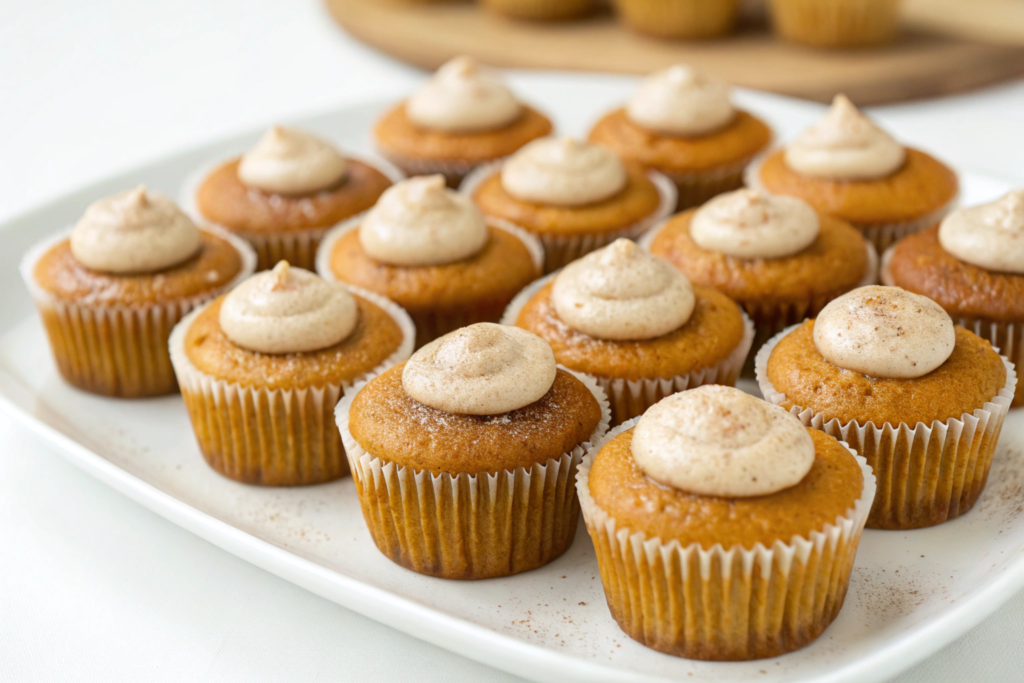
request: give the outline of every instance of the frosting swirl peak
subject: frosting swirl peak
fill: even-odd
[[[343,285],[328,282],[307,270],[290,267],[286,261],[281,261],[272,269],[250,277],[224,297],[218,318],[223,332],[235,344],[251,351],[269,354],[283,354],[316,351],[340,343],[354,331],[358,322],[358,306],[354,298]]]
[[[469,56],[459,56],[441,66],[430,80],[407,100],[405,107],[406,114],[413,123],[426,129],[452,133],[466,133],[486,131],[501,128],[515,121],[520,115],[522,107],[508,88],[503,84],[488,70],[483,69]]]
[[[825,359],[840,368],[872,377],[907,379],[924,376],[940,366],[949,358],[955,346],[955,330],[950,316],[931,299],[896,287],[868,286],[851,291],[827,304],[815,320],[813,335],[815,346]]]
[[[254,147],[243,155],[238,166],[238,177],[246,185],[266,192],[289,195],[298,195],[312,193],[332,187],[344,179],[347,172],[347,161],[331,144],[302,130],[279,125],[267,130]]]
[[[944,219],[939,228],[939,240],[944,250],[961,260],[988,270],[1024,275],[1024,188],[1010,192],[994,202],[958,210]]]
[[[483,249],[489,238],[489,232],[483,215],[469,196],[447,189],[443,175],[414,177],[396,184],[384,192],[376,204],[366,215],[359,228],[359,240],[368,255],[380,262],[400,266],[420,266],[445,264],[468,258]]]
[[[551,293],[552,303],[560,319],[570,327],[594,338],[616,340],[641,340],[655,338],[676,330],[689,320],[695,305],[695,296],[689,280],[670,263],[643,250],[630,240],[620,238],[610,245],[594,252],[566,266],[555,279]]]
[[[477,323],[448,334],[424,346],[412,356],[403,369],[403,387],[410,397],[430,407],[450,413],[477,415],[498,415],[527,406],[543,397],[554,383],[557,369],[552,349],[543,339],[525,330],[491,323]]]
[[[556,206],[578,206],[599,202],[613,196],[627,185],[627,172],[619,158],[610,150],[599,145],[577,141],[571,138],[559,138],[547,137],[530,142],[510,157],[504,164],[501,171],[501,184],[508,193],[523,201]]]
[[[148,190],[141,186],[98,200],[88,207],[73,228],[70,239],[72,255],[83,265],[97,271],[118,274],[149,273],[164,270],[183,262],[196,253],[201,247],[201,234],[194,222],[167,196]]]
[[[805,249],[817,239],[820,229],[820,222],[816,211],[807,203],[797,198],[770,194],[758,190],[742,189],[720,195],[708,202],[693,214],[690,225],[691,238],[703,249],[746,259],[760,258],[769,259],[791,256]]]
[[[669,135],[694,136],[705,134],[724,127],[734,118],[736,112],[731,102],[729,86],[723,82],[708,77],[685,64],[678,64],[666,69],[652,73],[644,79],[634,93],[626,108],[627,117],[644,128]]]
[[[807,430],[798,419],[783,409],[730,387],[706,385],[669,396],[653,406],[641,418],[633,431],[631,451],[636,463],[647,476],[661,484],[696,495],[734,498],[769,495],[798,484],[810,470],[815,458],[814,444]]]
[[[843,95],[837,95],[825,116],[788,146],[785,151],[785,162],[790,168],[806,176],[837,180],[869,180],[889,176],[903,166],[907,152],[899,143],[862,113]]]

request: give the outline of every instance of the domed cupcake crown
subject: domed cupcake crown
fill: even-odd
[[[704,249],[741,258],[781,258],[799,253],[814,242],[820,231],[820,223],[817,213],[809,204],[797,198],[770,194],[758,190],[743,189],[720,195],[708,202],[694,213],[690,226],[690,234],[696,244]]]
[[[729,85],[709,77],[684,64],[678,64],[666,69],[652,73],[644,79],[634,93],[626,108],[627,117],[635,123],[647,129],[668,135],[695,136],[721,129],[732,121],[735,115]]]
[[[337,149],[322,139],[297,129],[279,125],[272,128],[263,135],[254,147],[243,155],[238,166],[238,177],[245,185],[268,192],[289,195],[298,195],[316,192],[337,185],[345,178],[347,171],[347,162]]]
[[[602,146],[578,141],[572,138],[555,138],[549,137],[530,142],[510,157],[501,169],[501,184],[507,192],[522,201],[559,206],[578,206],[598,202],[612,197],[627,185],[626,168],[613,152]]]
[[[452,133],[469,133],[498,129],[510,124],[520,116],[522,107],[511,91],[488,70],[483,69],[469,56],[459,56],[442,65],[430,80],[407,100],[405,107],[406,114],[413,123],[426,129]]]
[[[988,270],[1018,274],[1024,274],[1024,188],[1010,192],[994,202],[958,210],[943,220],[939,229],[939,240],[944,250],[959,259]]]

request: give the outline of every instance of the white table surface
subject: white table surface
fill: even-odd
[[[65,462],[54,450],[7,417],[0,415],[0,680],[182,680],[513,681],[513,677],[416,640],[313,595],[223,552],[124,498]],[[376,98],[415,82],[420,74],[356,43],[336,29],[316,0],[96,0],[10,0],[0,3],[0,220],[89,181],[186,146],[301,113]],[[937,151],[953,163],[1024,182],[1024,82],[950,99],[888,108],[879,112],[906,140]],[[975,680],[1024,681],[1024,592],[968,634],[897,679],[901,683]]]

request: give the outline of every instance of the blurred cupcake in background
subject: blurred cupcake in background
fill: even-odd
[[[662,38],[685,39],[706,39],[719,37],[730,33],[734,27],[739,13],[739,0],[614,0],[615,9],[621,20],[631,28],[642,33]]]
[[[684,209],[700,205],[715,195],[743,186],[743,171],[753,158],[768,146],[772,137],[772,130],[761,120],[733,106],[729,85],[709,77],[682,63],[651,74],[643,80],[626,105],[603,116],[590,132],[589,140],[610,148],[623,158],[664,174],[675,183],[678,191],[678,209]]]
[[[529,142],[552,133],[552,124],[545,115],[519,101],[491,70],[482,67],[470,57],[460,56],[444,64],[424,86],[387,112],[374,127],[375,144],[382,154],[409,175],[442,174],[454,188],[468,172],[480,165],[508,156]]]
[[[593,0],[480,0],[481,4],[488,9],[501,15],[517,19],[547,21],[555,21],[573,19],[589,14],[595,7],[597,3]]]
[[[769,0],[772,23],[777,34],[790,41],[823,47],[852,47],[876,45],[891,42],[898,34],[899,0]]]

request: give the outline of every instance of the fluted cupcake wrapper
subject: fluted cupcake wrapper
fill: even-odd
[[[613,0],[617,13],[628,26],[639,32],[664,38],[685,39],[701,39],[718,37],[728,33],[734,28],[738,14],[739,0],[721,0],[710,2],[706,0]]]
[[[672,171],[662,168],[657,170],[675,184],[677,192],[676,212],[700,206],[717,195],[741,188],[744,184],[744,171],[757,155],[753,155],[737,162],[698,171],[680,172]]]
[[[478,161],[443,159],[435,159],[407,156],[396,152],[377,147],[378,153],[409,177],[433,175],[439,174],[445,176],[447,186],[456,190],[465,177],[482,164],[493,163],[505,157],[483,161]]]
[[[198,225],[215,227],[244,239],[254,248],[257,256],[257,271],[271,268],[283,259],[292,266],[314,271],[318,247],[324,237],[334,226],[319,228],[271,231],[254,231],[238,230],[209,221],[199,210],[195,198],[198,188],[211,172],[226,161],[219,159],[200,167],[188,175],[181,189],[179,203],[181,207]],[[348,157],[358,160],[377,169],[393,183],[401,182],[406,176],[402,171],[384,159],[346,153]],[[275,196],[271,196],[270,201],[274,201]]]
[[[980,337],[987,340],[1018,368],[1024,367],[1024,321],[999,321],[984,317],[954,317],[954,323],[971,331]],[[895,286],[889,271],[889,266],[895,245],[891,245],[881,257],[880,280],[883,285]],[[1018,381],[1012,407],[1024,407],[1024,383]]]
[[[937,224],[958,205],[959,197],[958,193],[949,202],[926,215],[913,220],[881,223],[865,223],[849,222],[857,229],[872,243],[878,254],[882,253],[893,243],[907,236],[929,228]],[[760,169],[765,159],[777,150],[771,149],[757,157],[748,165],[744,173],[745,184],[751,188],[767,191],[760,179]]]
[[[650,170],[647,174],[659,193],[659,204],[655,211],[644,219],[634,224],[612,231],[574,235],[539,234],[528,231],[541,241],[545,254],[544,273],[550,273],[587,254],[609,244],[619,238],[637,239],[652,227],[667,218],[674,210],[677,199],[676,186],[665,175],[657,171]],[[466,176],[459,187],[460,192],[471,197],[481,183],[495,173],[499,172],[503,161],[482,165]]]
[[[610,403],[612,427],[640,415],[650,407],[666,396],[707,384],[734,386],[750,351],[754,337],[754,326],[749,317],[741,310],[744,328],[744,334],[740,342],[728,357],[716,365],[669,377],[631,380],[590,375],[604,390]],[[522,309],[537,293],[558,275],[556,271],[526,286],[510,303],[501,319],[501,324],[514,326]]]
[[[639,417],[620,425],[589,449],[577,470],[577,489],[584,521],[593,542],[609,609],[623,631],[638,642],[661,652],[694,659],[736,661],[778,656],[799,648],[814,640],[834,620],[843,604],[858,544],[875,494],[875,478],[865,459],[852,452],[865,478],[861,495],[851,509],[820,529],[766,547],[759,543],[749,549],[739,546],[724,548],[718,543],[708,550],[696,543],[685,547],[677,540],[665,541],[622,525],[595,502],[589,491],[589,472],[595,455],[608,442],[637,424]]]
[[[788,40],[826,47],[850,47],[888,42],[895,37],[898,27],[898,0],[770,0],[772,22],[777,33]]]
[[[792,327],[776,335],[756,355],[756,377],[765,400],[785,408],[805,424],[845,442],[867,459],[877,478],[878,492],[867,523],[870,528],[906,530],[934,526],[968,512],[980,496],[985,486],[1004,420],[1013,399],[1017,378],[1013,362],[1000,355],[1006,369],[1007,382],[999,392],[982,406],[957,418],[913,425],[905,423],[876,425],[871,422],[863,425],[856,421],[844,423],[806,407],[795,405],[776,389],[767,376],[767,364],[770,354],[781,339],[791,332]]]
[[[217,228],[204,228],[209,232],[229,242],[241,255],[242,269],[228,284],[197,296],[166,303],[135,306],[107,305],[94,299],[62,300],[42,288],[35,279],[34,271],[38,262],[50,249],[70,235],[69,229],[38,243],[27,252],[20,263],[20,272],[41,316],[57,368],[66,381],[83,390],[102,395],[125,398],[143,398],[175,393],[178,387],[169,356],[167,344],[173,327],[194,308],[231,289],[255,271],[256,255],[245,241]]]
[[[417,333],[416,348],[420,348],[427,343],[448,333],[469,325],[481,322],[497,322],[506,308],[490,306],[473,309],[466,307],[455,309],[437,309],[419,312],[407,312],[415,324]],[[316,272],[323,278],[329,281],[340,281],[331,268],[331,255],[338,240],[347,233],[358,228],[362,220],[363,216],[357,216],[331,229],[321,242],[316,257]],[[521,241],[529,253],[538,271],[543,268],[544,258],[544,248],[537,238],[523,229],[504,220],[488,216],[487,221],[488,225],[511,233]]]
[[[559,557],[573,542],[580,508],[575,493],[575,471],[588,445],[607,431],[610,417],[607,400],[599,386],[590,378],[574,372],[600,402],[602,417],[590,440],[557,458],[529,467],[481,474],[451,473],[437,474],[399,466],[367,453],[353,438],[348,427],[351,402],[365,382],[357,386],[337,405],[336,420],[354,478],[366,525],[378,549],[393,562],[422,574],[451,579],[479,579],[506,576],[537,568]]]
[[[403,309],[382,296],[354,287],[349,287],[350,291],[385,310],[402,330],[402,340],[397,349],[380,365],[350,382],[292,389],[275,389],[223,380],[203,372],[192,363],[185,350],[186,335],[194,319],[205,309],[205,305],[186,316],[174,329],[169,341],[170,356],[200,449],[208,464],[217,472],[235,481],[273,486],[288,486],[317,484],[340,478],[348,474],[348,465],[333,419],[335,405],[357,382],[386,370],[411,356],[416,330]]]

